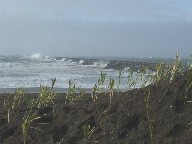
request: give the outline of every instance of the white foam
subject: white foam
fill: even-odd
[[[81,64],[83,64],[84,60],[81,59],[79,62]]]
[[[49,56],[45,56],[45,58],[43,59],[48,60],[52,60],[54,59]]]
[[[55,58],[48,56],[43,56],[39,53],[34,53],[36,54],[28,55],[24,55],[25,58],[34,59],[35,60],[48,61],[57,61],[56,58]],[[59,60],[58,59],[58,61],[59,61]]]
[[[41,54],[35,54],[30,56],[24,56],[27,58],[23,59],[19,57],[15,62],[15,56],[13,60],[8,58],[7,62],[0,63],[0,88],[8,88],[21,87],[25,88],[30,87],[39,87],[40,84],[48,86],[51,86],[51,79],[55,77],[58,78],[56,82],[55,87],[62,88],[68,88],[68,81],[71,80],[78,86],[80,86],[83,88],[92,88],[98,80],[101,70],[107,74],[106,78],[105,87],[107,87],[110,78],[114,78],[116,83],[114,84],[117,85],[118,78],[119,72],[113,69],[103,69],[109,63],[106,61],[98,61],[91,65],[82,65],[83,59],[79,60],[78,62],[74,62],[71,60],[68,61],[64,58],[60,60],[55,61],[54,58],[48,56],[42,57]],[[126,72],[122,74],[122,89],[125,85],[127,78],[127,74]],[[137,73],[133,73],[133,77],[137,75]],[[140,82],[138,80],[138,87],[140,86]],[[33,60],[35,59],[41,59],[39,60]]]
[[[41,59],[42,57],[40,53],[36,53],[30,56],[30,57],[34,59]]]
[[[93,63],[93,66],[98,67],[102,67],[103,68],[107,66],[108,62],[101,61],[97,61]]]

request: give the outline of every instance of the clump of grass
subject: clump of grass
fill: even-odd
[[[147,67],[143,66],[138,70],[138,71],[141,83],[141,87],[144,87],[147,82],[147,77],[143,75],[146,73]]]
[[[149,75],[151,82],[152,83],[155,85],[158,85],[160,80],[169,80],[170,83],[173,82],[174,79],[177,74],[181,73],[182,68],[181,61],[179,55],[179,53],[176,53],[176,57],[174,62],[172,66],[168,64],[165,64],[160,62],[156,64],[156,69],[155,74],[150,74],[150,77]]]
[[[110,91],[109,96],[110,94],[110,105],[111,103],[114,91],[114,87],[115,81],[114,79],[110,79],[108,87]]]
[[[97,102],[96,108],[96,112],[98,117],[100,128],[102,125],[102,123],[104,116],[110,108],[111,107],[107,107],[103,105],[99,102]]]
[[[26,144],[27,136],[29,134],[27,134],[30,128],[35,129],[41,131],[40,129],[33,127],[32,128],[32,124],[36,121],[35,120],[42,118],[36,114],[38,113],[33,112],[34,108],[40,108],[46,106],[50,103],[54,104],[53,105],[53,117],[55,118],[57,114],[56,111],[56,106],[53,101],[53,100],[56,95],[56,94],[53,90],[54,85],[56,81],[56,78],[52,79],[52,84],[51,89],[47,87],[46,87],[40,85],[40,90],[39,95],[36,101],[34,98],[27,106],[29,106],[26,108],[30,110],[28,111],[26,111],[25,115],[24,115],[22,124],[20,125],[22,126],[23,140],[24,144]],[[23,93],[19,91],[18,90],[15,100],[15,104],[17,104],[23,96]],[[43,124],[47,124],[45,123],[40,123]]]
[[[192,69],[192,56],[191,54],[190,60],[191,62],[189,64],[189,69]]]
[[[48,87],[40,86],[40,91],[39,96],[37,100],[37,106],[38,108],[46,106],[51,102],[54,103],[53,100],[53,99],[56,95],[56,93],[54,93],[51,89],[50,91]]]
[[[187,104],[185,103],[189,101],[187,101],[188,93],[192,88],[192,69],[189,69],[186,74],[185,77],[185,82],[186,80],[185,85],[185,91],[184,104]],[[190,102],[191,102],[191,101],[190,100]]]
[[[4,100],[4,109],[7,113],[7,121],[9,124],[10,120],[10,114],[11,110],[12,110],[19,106],[22,102],[24,98],[26,93],[25,91],[20,89],[16,89],[14,94],[13,95],[13,100],[10,99],[10,96],[9,96],[5,99]]]
[[[171,72],[170,83],[172,83],[176,75],[180,72],[181,72],[181,62],[178,51],[176,54],[176,56]]]
[[[153,85],[158,85],[161,79],[162,80],[167,80],[170,69],[169,70],[169,65],[165,65],[164,63],[160,62],[159,61],[156,65],[156,69],[155,74],[150,74],[151,81]]]
[[[52,79],[52,84],[51,88],[52,90],[54,86],[56,81],[56,77]]]
[[[28,130],[31,128],[34,128],[31,126],[34,121],[42,117],[37,116],[37,114],[35,113],[32,114],[32,111],[35,106],[35,100],[34,100],[30,103],[30,107],[31,107],[29,111],[27,111],[23,119],[22,125],[21,125],[22,127],[23,141],[24,144],[26,144]]]
[[[96,84],[93,86],[92,95],[92,100],[95,101],[97,100],[98,96],[98,88]]]
[[[172,70],[171,65],[167,64],[164,64],[162,75],[162,79],[164,80],[168,80],[170,75],[171,75],[171,68]]]
[[[65,104],[69,103],[73,103],[74,101],[83,97],[85,93],[85,90],[81,89],[81,87],[76,87],[76,85],[70,80],[69,79],[68,88],[66,94]]]
[[[144,74],[145,73],[147,68],[144,66],[143,66],[138,70],[138,74],[139,72],[141,82],[143,82],[143,78]]]
[[[150,91],[147,92],[146,88],[143,87],[144,100],[146,111],[148,123],[148,125],[150,133],[150,143],[153,144],[154,143],[153,132],[153,128],[152,121],[150,116],[150,112],[149,109],[150,109],[149,105]]]
[[[72,103],[73,103],[74,100],[76,100],[76,88],[75,84],[73,84],[69,79],[69,83],[66,95],[66,99],[65,104],[67,104],[67,102]]]
[[[128,73],[126,85],[126,91],[128,91],[131,87],[135,85],[138,77],[134,78],[133,75],[133,71],[134,70],[130,69],[129,68]]]
[[[102,85],[103,85],[106,78],[106,73],[105,73],[101,71],[99,79],[98,78],[97,84],[94,85],[92,91],[92,100],[95,101],[96,101],[98,97],[98,93],[102,93]]]
[[[160,80],[161,80],[162,74],[162,63],[158,63],[157,65],[156,63],[156,70],[155,79],[155,83],[157,86]]]
[[[94,126],[91,130],[91,126],[87,124],[85,124],[84,126],[83,124],[83,129],[84,137],[83,141],[87,143],[88,143],[95,129],[95,128]]]
[[[7,111],[7,121],[9,124],[10,120],[10,114],[11,104],[9,96],[8,97],[7,99],[4,99],[4,110]]]
[[[102,87],[101,87],[104,83],[106,77],[106,73],[105,73],[101,71],[100,76],[100,78],[98,80],[98,89],[101,93],[102,91]]]
[[[34,128],[30,126],[32,125],[31,124],[36,120],[40,118],[40,117],[37,116],[36,113],[35,113],[31,115],[29,114],[31,113],[27,114],[23,120],[22,126],[23,140],[24,144],[26,144],[27,133],[28,133],[29,128]]]
[[[123,70],[119,70],[118,81],[117,89],[118,91],[118,96],[119,94],[120,88],[121,80],[123,72]]]
[[[27,92],[21,89],[16,89],[14,96],[12,107],[13,110],[15,107],[16,107],[21,103],[25,96],[26,93]]]

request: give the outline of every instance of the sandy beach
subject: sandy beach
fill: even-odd
[[[37,100],[39,95],[38,93],[27,93],[23,101],[14,108],[9,108],[9,123],[8,120],[8,112],[6,108],[5,103],[8,99],[10,103],[13,101],[13,94],[0,94],[0,143],[5,144],[19,144],[23,143],[22,125],[24,120],[23,118],[30,110],[29,121],[33,116],[37,117],[30,124],[27,132],[26,143],[37,143],[41,144],[48,143],[79,144],[79,143],[120,144],[128,143],[131,144],[149,144],[152,140],[154,144],[188,144],[192,143],[191,131],[192,127],[190,124],[192,121],[192,103],[184,103],[184,98],[186,91],[186,72],[185,74],[177,76],[171,84],[167,81],[160,81],[158,85],[150,85],[146,87],[145,91],[142,89],[136,89],[125,92],[115,92],[110,102],[110,93],[99,93],[98,98],[93,102],[90,92],[82,95],[76,94],[77,99],[72,102],[66,101],[66,93],[58,93],[53,99],[53,103],[49,102],[45,105],[38,108],[34,107],[31,112],[28,103],[34,99]],[[187,101],[192,101],[192,93],[191,89],[187,93]],[[85,128],[87,128],[89,135],[85,138]],[[149,96],[146,104],[146,91]]]

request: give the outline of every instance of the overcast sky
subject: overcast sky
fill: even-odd
[[[25,54],[41,53],[42,55],[59,56],[112,56],[143,57],[147,56],[160,57],[174,57],[176,52],[179,51],[182,57],[189,57],[192,53],[192,0],[0,0],[0,55]]]

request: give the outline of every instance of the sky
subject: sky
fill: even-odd
[[[90,57],[95,56],[106,56],[129,57],[174,57],[176,52],[179,52],[181,57],[189,57],[192,53],[192,0],[0,0],[0,55],[31,55],[35,53],[41,53],[41,55],[58,56],[86,56]]]

